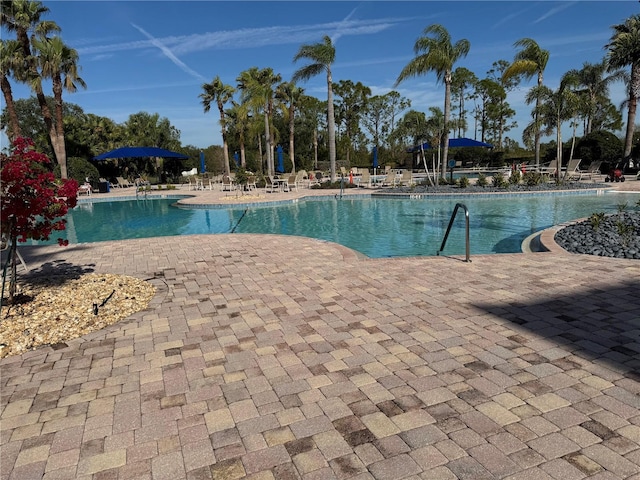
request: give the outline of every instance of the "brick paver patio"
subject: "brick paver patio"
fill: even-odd
[[[46,271],[62,261],[82,269],[131,275],[151,281],[159,290],[149,308],[116,325],[73,341],[1,360],[0,479],[298,479],[559,479],[640,479],[640,262],[554,253],[473,256],[471,264],[449,257],[365,259],[336,244],[298,237],[235,234],[157,238],[61,247],[22,248],[29,265]]]

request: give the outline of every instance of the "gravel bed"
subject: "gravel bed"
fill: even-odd
[[[155,287],[148,282],[133,277],[122,275],[88,273],[80,276],[62,273],[34,276],[18,276],[18,302],[14,305],[3,305],[0,320],[0,358],[20,354],[43,345],[65,346],[65,342],[116,323],[134,313],[147,308],[156,291]]]
[[[621,212],[621,213],[605,215],[599,218],[593,216],[586,220],[564,227],[555,234],[555,241],[559,246],[572,253],[586,254],[609,257],[635,259],[640,259],[640,212]]]

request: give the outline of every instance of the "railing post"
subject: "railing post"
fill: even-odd
[[[438,256],[444,250],[450,231],[459,208],[463,209],[465,213],[465,230],[466,262],[471,262],[470,257],[470,232],[469,213],[467,207],[461,203],[457,203],[455,207],[451,217],[444,237],[439,251],[437,253]]]

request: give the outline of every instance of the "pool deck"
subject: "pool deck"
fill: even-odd
[[[503,479],[516,480],[640,479],[640,261],[572,255],[562,251],[527,254],[473,255],[471,264],[458,257],[367,259],[340,245],[312,239],[275,235],[224,234],[169,237],[75,245],[20,248],[27,263],[45,274],[61,262],[83,271],[126,274],[149,280],[159,289],[149,308],[105,329],[68,342],[0,360],[0,479],[192,480],[211,479]],[[170,193],[194,193],[194,203],[234,202],[222,192],[176,190]],[[282,200],[310,193],[301,192],[264,194],[266,199]],[[630,180],[613,188],[640,192],[640,181]],[[96,196],[131,195],[130,188]]]

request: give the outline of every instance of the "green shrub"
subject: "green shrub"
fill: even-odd
[[[513,170],[511,174],[508,179],[509,184],[513,185],[517,185],[520,183],[521,175],[520,171],[518,170]]]
[[[97,183],[99,179],[100,175],[96,167],[86,159],[78,157],[71,157],[67,159],[67,166],[68,178],[76,180],[80,185],[84,184],[88,177],[92,182]],[[60,169],[58,165],[56,165],[55,170],[56,177],[60,175]]]
[[[589,221],[594,231],[597,231],[604,220],[605,220],[606,216],[604,212],[597,212],[593,214],[589,217]]]
[[[523,176],[523,182],[528,186],[533,186],[541,184],[543,180],[543,177],[541,173],[532,171],[528,171],[530,172],[526,172]]]
[[[500,172],[496,172],[493,176],[492,183],[494,187],[501,188],[506,188],[508,185],[508,183],[504,176],[504,174]]]
[[[470,182],[468,177],[464,176],[463,176],[458,179],[457,183],[460,188],[466,188],[468,187]]]
[[[623,246],[627,246],[635,236],[635,229],[632,225],[625,222],[621,220],[616,222],[616,226],[618,234],[621,238]]]
[[[484,174],[483,173],[479,173],[477,178],[476,185],[482,187],[486,187],[488,184],[487,176]]]

